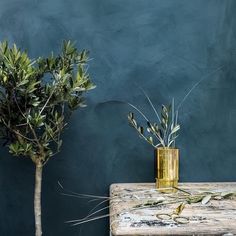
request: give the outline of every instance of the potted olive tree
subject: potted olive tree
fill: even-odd
[[[71,113],[78,108],[85,106],[85,102],[82,96],[85,92],[95,87],[91,81],[87,72],[88,52],[84,50],[79,52],[73,44],[69,41],[64,41],[61,52],[58,56],[52,55],[46,58],[40,58],[31,61],[26,52],[19,50],[14,44],[11,48],[6,41],[0,44],[0,137],[8,147],[11,154],[15,156],[23,156],[31,159],[35,166],[35,183],[34,202],[35,224],[35,235],[38,236],[42,235],[41,217],[41,194],[42,172],[44,166],[52,156],[59,152],[62,144],[61,133],[66,125]]]

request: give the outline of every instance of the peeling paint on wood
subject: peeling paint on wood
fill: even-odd
[[[156,214],[163,213],[172,213],[179,203],[164,205],[153,206],[149,208],[134,209],[135,206],[142,204],[156,202],[164,198],[169,200],[176,196],[180,197],[185,193],[178,191],[177,193],[167,194],[159,193],[155,188],[155,184],[149,183],[141,183],[127,184],[113,184],[110,188],[110,221],[111,235],[116,236],[129,236],[162,235],[236,235],[236,199],[234,198],[218,200],[212,200],[203,206],[201,202],[186,205],[181,215],[189,218],[189,223],[185,224],[176,223],[173,219],[161,220],[156,217]],[[208,191],[215,192],[219,192],[236,191],[236,183],[185,183],[179,184],[179,188],[192,193],[204,192]]]

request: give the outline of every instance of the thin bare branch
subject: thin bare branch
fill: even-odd
[[[147,99],[152,108],[156,115],[159,121],[160,123],[161,121],[160,117],[152,102],[150,98],[147,94],[142,87],[139,87]]]
[[[202,77],[199,81],[195,83],[184,97],[180,103],[179,104],[177,108],[177,112],[178,111],[184,102],[194,89],[204,80],[210,76],[221,70],[224,66],[222,66],[218,68],[212,72],[209,73]]]

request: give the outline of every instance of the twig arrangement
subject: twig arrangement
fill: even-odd
[[[168,106],[162,105],[161,112],[161,114],[159,115],[153,104],[151,100],[147,95],[145,92],[145,95],[147,98],[157,117],[159,123],[151,123],[147,118],[138,108],[131,104],[130,105],[138,111],[143,117],[146,120],[147,128],[145,129],[137,123],[137,122],[134,116],[134,113],[130,112],[128,115],[128,119],[131,126],[136,129],[139,134],[139,136],[145,140],[155,148],[159,146],[166,147],[175,146],[175,139],[178,137],[177,132],[179,131],[180,127],[177,120],[178,120],[178,110],[175,111],[174,102],[174,97],[172,100],[172,104]],[[153,140],[156,139],[156,142]]]
[[[178,118],[179,110],[185,101],[192,92],[203,80],[207,78],[211,75],[222,69],[223,65],[212,72],[204,76],[192,86],[190,90],[186,94],[181,101],[175,108],[175,99],[173,98],[170,105],[162,105],[160,115],[158,112],[150,98],[144,90],[140,86],[140,88],[148,101],[149,104],[156,116],[158,122],[152,122],[148,119],[146,114],[145,114],[136,106],[130,103],[126,103],[139,113],[146,123],[146,127],[139,125],[137,121],[133,112],[129,112],[128,116],[128,120],[131,127],[135,128],[141,138],[142,138],[150,144],[155,148],[160,147],[158,146],[165,147],[175,147],[175,141],[178,136],[178,131],[180,130],[180,126],[178,123]]]

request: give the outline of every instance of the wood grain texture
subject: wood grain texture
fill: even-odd
[[[110,221],[111,235],[118,236],[132,236],[159,235],[236,235],[236,199],[234,198],[218,200],[212,200],[205,205],[200,204],[202,203],[187,204],[181,215],[189,218],[190,222],[186,224],[179,224],[172,220],[159,220],[155,215],[159,213],[172,213],[179,203],[158,206],[156,207],[132,210],[134,206],[158,200],[163,198],[168,199],[173,199],[173,195],[177,196],[181,196],[182,192],[167,194],[160,193],[155,190],[155,184],[151,183],[126,183],[124,184],[114,184],[110,186]],[[179,184],[179,188],[192,193],[205,192],[207,191],[218,192],[236,191],[236,182],[228,183],[185,183]]]

